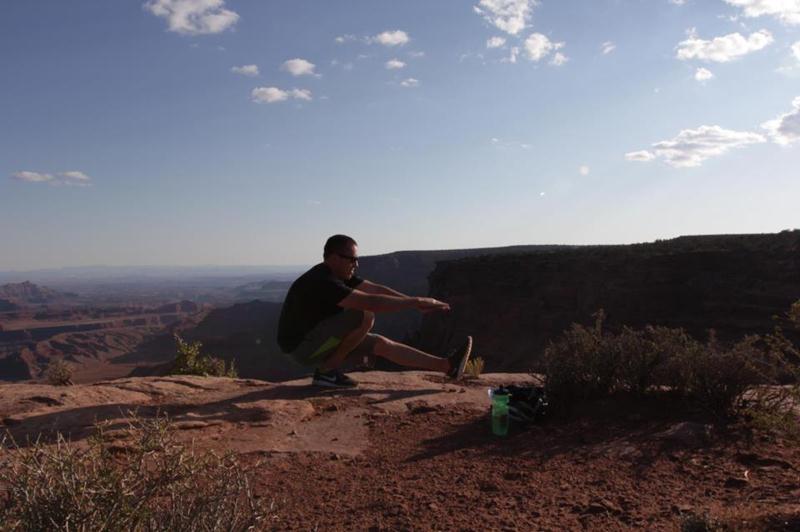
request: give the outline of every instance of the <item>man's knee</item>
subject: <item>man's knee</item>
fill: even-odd
[[[374,350],[375,354],[379,355],[383,353],[393,345],[396,343],[394,341],[381,335],[374,335]]]
[[[361,326],[361,328],[369,332],[373,328],[375,320],[375,314],[370,311],[363,311],[363,316]]]

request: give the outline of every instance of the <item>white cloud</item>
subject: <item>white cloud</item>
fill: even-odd
[[[413,58],[420,58],[425,56],[425,52],[423,51],[411,51],[413,52],[409,52],[408,55]]]
[[[407,88],[415,88],[419,86],[420,84],[419,80],[418,80],[414,78],[408,78],[400,82],[400,86]]]
[[[491,49],[492,48],[498,48],[504,46],[507,40],[503,37],[495,36],[486,41],[486,47]]]
[[[699,39],[693,28],[688,33],[689,38],[679,43],[677,47],[677,58],[681,60],[698,59],[703,61],[728,62],[742,56],[762,49],[774,42],[772,34],[766,30],[757,31],[746,38],[737,32],[709,40]]]
[[[724,0],[730,5],[742,8],[745,16],[751,18],[767,15],[778,18],[783,23],[796,25],[800,23],[800,0]]]
[[[52,184],[59,185],[75,186],[86,187],[91,186],[91,177],[80,171],[69,171],[65,172],[59,173],[59,177]]]
[[[401,46],[406,44],[411,40],[405,31],[399,30],[395,30],[393,31],[385,31],[369,39],[369,42],[375,42],[382,45],[391,47],[396,46]]]
[[[20,171],[12,174],[12,178],[19,181],[28,182],[49,182],[53,180],[54,176],[50,174],[41,173],[29,171]]]
[[[312,100],[312,92],[306,89],[299,89],[285,90],[275,87],[257,87],[251,93],[251,97],[254,102],[259,103],[267,103],[267,104],[283,102],[291,98],[308,101]]]
[[[315,65],[307,60],[300,58],[295,58],[284,62],[281,67],[281,70],[288,72],[293,76],[316,75],[314,71]]]
[[[702,83],[711,79],[714,78],[714,74],[706,68],[699,67],[696,71],[694,76],[696,80]]]
[[[91,186],[91,178],[83,172],[74,170],[59,173],[55,176],[50,174],[28,171],[22,171],[12,174],[12,179],[24,182],[33,183],[47,183],[54,186]]]
[[[338,36],[334,39],[337,44],[342,44],[346,42],[349,42],[354,41],[358,38],[354,35],[350,34],[346,34],[344,35]]]
[[[506,58],[501,59],[501,62],[516,63],[517,61],[518,56],[520,52],[520,48],[515,46],[510,48],[509,56]]]
[[[603,43],[602,42],[601,49],[603,54],[606,55],[610,53],[616,49],[616,45],[611,41],[607,41]]]
[[[656,155],[646,150],[639,151],[631,152],[625,154],[625,159],[629,161],[646,162],[653,161],[656,157]]]
[[[799,61],[800,61],[800,41],[794,43],[791,47],[792,52],[795,58]]]
[[[780,145],[788,145],[800,140],[800,95],[792,101],[793,110],[765,123],[761,126],[766,129],[771,139],[776,143]]]
[[[306,89],[292,89],[289,93],[292,98],[307,101],[312,101],[312,94],[310,90]]]
[[[569,60],[567,56],[560,52],[556,52],[558,53],[555,53],[550,63],[551,64],[555,66],[561,66],[567,62]]]
[[[254,77],[259,75],[259,70],[258,66],[254,64],[249,65],[235,66],[231,68],[231,72],[242,75],[250,77]]]
[[[715,125],[711,126],[704,125],[694,130],[689,129],[681,131],[675,138],[653,144],[652,150],[627,153],[626,160],[646,162],[660,157],[669,165],[677,168],[694,167],[700,166],[706,159],[721,155],[733,149],[751,144],[767,142],[765,137],[757,133],[727,130]]]
[[[676,5],[684,5],[686,2],[686,0],[669,0],[670,3]]]
[[[169,31],[187,35],[214,34],[222,32],[234,26],[239,18],[238,14],[225,8],[225,0],[149,0],[143,5],[146,10],[159,17],[167,20]]]
[[[590,172],[590,167],[586,165],[583,165],[579,167],[579,172],[581,176],[588,176]]]
[[[552,52],[559,50],[564,46],[563,42],[554,43],[545,35],[538,33],[533,33],[525,40],[523,45],[526,53],[529,60],[537,62],[548,56]],[[559,53],[553,59],[552,64],[559,65],[564,63],[567,59],[564,55]]]
[[[539,4],[537,0],[481,0],[474,8],[475,12],[481,15],[490,23],[502,31],[512,35],[516,35],[526,28],[530,19],[534,7]]]
[[[397,69],[401,69],[405,67],[406,63],[398,59],[391,59],[385,63],[385,68],[390,70]]]

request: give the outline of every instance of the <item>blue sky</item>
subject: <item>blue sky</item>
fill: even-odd
[[[405,249],[432,249],[546,243],[629,243],[688,234],[770,232],[797,227],[800,188],[800,0],[449,0],[365,1],[145,0],[6,0],[0,4],[0,250],[0,270],[86,265],[305,264],[318,260],[325,237],[341,231],[357,238],[362,255]]]

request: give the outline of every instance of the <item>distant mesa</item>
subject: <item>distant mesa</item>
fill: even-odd
[[[25,304],[43,304],[55,302],[63,299],[76,297],[75,294],[59,292],[50,288],[39,286],[28,281],[20,283],[13,283],[0,286],[0,301],[6,301],[12,304],[20,305]]]
[[[200,311],[201,309],[200,305],[191,301],[185,300],[179,302],[167,304],[160,306],[155,309],[155,313],[194,313]]]

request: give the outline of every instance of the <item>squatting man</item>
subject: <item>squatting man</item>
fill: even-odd
[[[428,297],[413,297],[357,276],[358,248],[355,239],[345,235],[334,235],[324,244],[323,261],[306,272],[292,284],[284,301],[280,318],[277,338],[280,348],[304,365],[316,367],[312,384],[331,387],[355,387],[357,383],[339,369],[349,359],[361,359],[372,356],[384,358],[401,366],[441,372],[455,379],[461,378],[470,355],[472,344],[472,337],[467,337],[462,346],[446,357],[438,357],[385,337],[370,332],[374,324],[375,313],[414,309],[424,313],[451,310],[447,303]]]

